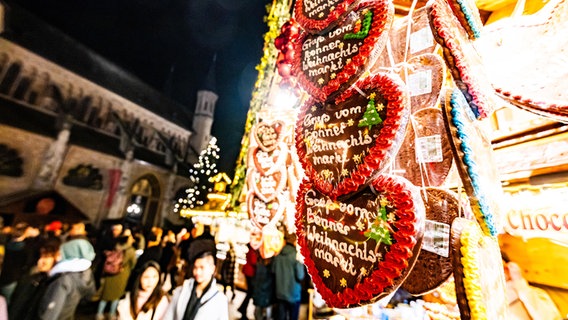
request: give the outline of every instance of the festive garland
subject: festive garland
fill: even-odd
[[[264,17],[269,29],[264,35],[264,40],[263,55],[259,63],[255,68],[258,72],[258,76],[255,82],[247,118],[245,123],[244,134],[241,143],[242,146],[235,165],[235,175],[229,192],[232,194],[231,207],[236,208],[242,192],[245,182],[247,166],[246,159],[249,146],[249,134],[256,119],[256,115],[267,99],[275,73],[275,68],[278,51],[274,45],[274,40],[279,34],[281,26],[290,19],[290,13],[291,3],[287,0],[274,0],[271,6],[267,6],[268,17]]]

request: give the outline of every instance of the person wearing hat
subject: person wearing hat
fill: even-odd
[[[228,307],[228,302],[226,296],[219,291],[214,277],[216,269],[214,250],[207,250],[209,243],[202,243],[204,244],[192,243],[193,250],[190,254],[192,259],[193,265],[192,271],[193,277],[184,281],[182,285],[174,290],[172,299],[165,316],[164,320],[229,320]]]
[[[48,272],[50,284],[48,285],[44,295],[41,299],[37,310],[39,319],[48,320],[54,319],[61,320],[74,319],[74,315],[77,307],[81,299],[92,296],[96,292],[94,277],[90,267],[95,256],[94,250],[92,246],[87,240],[81,239],[76,239],[62,244],[60,250],[61,258],[53,268]]]

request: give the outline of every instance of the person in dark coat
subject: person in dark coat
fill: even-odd
[[[94,256],[94,250],[88,241],[83,239],[78,239],[64,243],[61,247],[61,259],[48,273],[50,282],[38,306],[37,310],[38,318],[42,320],[70,320],[74,319],[76,309],[81,299],[87,298],[95,294],[96,290],[94,276],[91,267]]]
[[[243,319],[246,319],[246,312],[251,298],[253,293],[253,289],[254,284],[253,280],[256,270],[256,266],[258,258],[258,253],[248,244],[248,250],[246,256],[246,263],[243,267],[242,271],[245,276],[247,288],[246,295],[238,310],[241,314]]]
[[[17,285],[18,281],[24,275],[28,274],[35,261],[34,260],[35,249],[30,240],[34,228],[25,223],[18,223],[14,228],[12,239],[5,245],[5,252],[4,261],[0,275],[0,295],[4,296],[8,305],[10,305],[11,297]]]
[[[162,254],[161,238],[162,236],[162,229],[157,227],[153,227],[149,235],[147,236],[148,246],[144,251],[138,258],[135,266],[131,273],[129,278],[127,287],[127,291],[132,291],[134,283],[136,278],[138,278],[142,271],[143,266],[152,261],[157,263],[160,261]]]
[[[301,299],[301,282],[304,277],[304,266],[296,258],[297,254],[296,247],[296,238],[295,234],[286,234],[286,244],[280,253],[274,257],[272,268],[276,282],[277,315],[276,319],[281,320],[297,320],[298,316]]]
[[[255,308],[255,320],[271,319],[272,307],[275,302],[275,282],[274,275],[271,270],[271,266],[272,260],[259,257],[257,261],[255,273],[253,280],[253,284],[252,297]]]
[[[18,282],[17,286],[12,296],[12,300],[9,306],[9,320],[36,320],[37,315],[29,310],[37,310],[39,303],[43,296],[50,282],[48,273],[55,265],[57,261],[61,259],[60,249],[61,241],[57,238],[52,238],[43,243],[39,249],[40,256],[36,265],[32,269],[28,275],[24,275]]]

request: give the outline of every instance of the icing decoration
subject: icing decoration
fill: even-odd
[[[568,69],[566,65],[566,49],[568,45],[568,19],[568,1],[552,0],[536,14],[503,19],[487,26],[483,37],[476,41],[476,45],[483,58],[484,65],[490,82],[499,96],[514,105],[542,116],[548,117],[568,123]]]
[[[296,53],[293,68],[299,83],[309,94],[320,101],[329,101],[341,91],[350,86],[373,64],[384,47],[394,15],[393,4],[386,0],[379,0],[359,5],[336,26],[328,32],[320,34],[312,34],[304,33],[296,43]],[[357,21],[359,21],[361,30],[357,30]],[[366,26],[370,19],[370,25],[367,33]],[[349,34],[356,34],[356,36],[349,36]]]
[[[496,239],[484,235],[477,224],[473,221],[460,218],[456,218],[452,226],[453,252],[454,256],[456,291],[459,309],[463,319],[507,319],[507,304],[504,270],[499,245]]]
[[[447,2],[450,6],[453,12],[459,21],[462,27],[466,30],[468,34],[471,39],[475,39],[480,38],[483,27],[483,24],[480,17],[478,9],[475,2],[471,0],[447,0]]]
[[[273,200],[283,191],[287,184],[287,175],[286,168],[280,166],[279,170],[269,175],[264,175],[254,170],[250,170],[248,176],[248,184],[251,189],[262,201],[266,202],[270,202]]]
[[[249,193],[247,196],[247,204],[251,222],[257,227],[264,233],[264,228],[268,225],[275,226],[277,222],[281,219],[285,210],[285,202],[283,198],[279,196],[269,202],[265,202],[253,193]]]
[[[357,4],[360,0],[297,0],[295,4],[294,14],[295,18],[304,30],[313,33],[319,33],[330,27],[332,27],[347,14],[348,14],[352,5]]]
[[[492,236],[496,236],[498,232],[498,225],[497,212],[499,207],[496,199],[502,192],[493,160],[491,143],[477,123],[462,94],[458,89],[448,90],[448,96],[446,100],[443,114],[446,121],[446,127],[451,136],[450,142],[456,158],[459,173],[470,201],[474,215],[485,233]],[[483,173],[481,172],[479,164],[483,163]]]
[[[403,178],[385,175],[380,175],[372,182],[371,186],[344,201],[333,200],[313,188],[313,184],[306,180],[301,184],[296,203],[296,225],[299,245],[304,262],[318,292],[330,307],[345,308],[370,303],[382,298],[397,289],[412,267],[419,251],[424,225],[424,206],[417,189]]]
[[[333,198],[358,190],[368,184],[372,177],[386,166],[396,153],[403,137],[407,121],[408,98],[401,81],[390,75],[379,74],[375,76],[366,78],[357,83],[357,89],[351,88],[342,94],[334,104],[326,104],[310,99],[302,106],[296,126],[296,147],[299,158],[307,176],[319,191]],[[367,110],[367,105],[383,106],[375,108],[377,113]],[[358,126],[364,123],[364,127]]]
[[[257,123],[253,128],[253,135],[258,144],[259,148],[265,152],[269,152],[273,151],[277,147],[280,140],[280,133],[284,125],[283,121],[274,121],[271,125],[263,122]]]
[[[434,37],[439,44],[443,47],[443,51],[446,64],[451,71],[455,82],[457,86],[464,94],[473,112],[478,119],[482,119],[488,117],[493,112],[495,103],[494,91],[487,79],[483,65],[480,57],[465,31],[451,11],[451,9],[445,0],[435,0],[431,2],[430,21]]]
[[[403,142],[397,155],[395,162],[395,168],[397,173],[404,177],[417,186],[442,186],[446,181],[451,170],[454,158],[450,142],[450,138],[446,132],[444,120],[441,109],[431,107],[422,109],[411,115],[411,119]]]
[[[443,189],[427,187],[421,193],[425,206],[426,212],[426,220],[424,237],[422,243],[422,248],[415,264],[412,270],[402,285],[403,289],[414,295],[422,295],[436,289],[447,281],[453,273],[453,268],[452,261],[453,255],[450,249],[450,227],[454,219],[459,216],[461,208],[460,202],[457,194]]]
[[[254,164],[254,168],[262,175],[270,175],[280,169],[286,166],[286,161],[288,157],[288,148],[286,144],[281,141],[274,150],[270,152],[266,152],[259,148],[251,148],[251,153],[249,157],[249,163]]]

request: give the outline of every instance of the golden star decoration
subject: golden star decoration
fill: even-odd
[[[314,104],[311,108],[311,111],[314,112],[318,109],[317,108]]]
[[[377,111],[382,111],[384,109],[384,105],[381,103],[380,103],[377,105],[376,106]]]
[[[337,46],[341,49],[344,47],[344,43],[342,42]]]
[[[340,285],[343,287],[346,287],[347,286],[347,282],[345,278],[342,278],[340,281]]]
[[[322,78],[320,78],[317,80],[318,84],[322,85],[324,83],[324,79]]]
[[[349,119],[347,122],[348,127],[349,126],[353,126],[354,124],[355,123],[353,119]]]
[[[323,271],[323,275],[325,278],[329,278],[330,276],[330,271],[326,269]]]
[[[358,229],[358,230],[363,231],[367,228],[366,227],[365,223],[361,222],[363,221],[358,221],[356,224],[356,225]]]
[[[344,176],[348,176],[349,175],[349,171],[347,169],[343,169],[341,173],[343,177]]]
[[[380,206],[383,207],[388,206],[389,204],[388,200],[384,197],[381,197],[380,200]]]
[[[319,18],[323,18],[324,17],[324,13],[322,11],[318,16]]]
[[[330,76],[331,79],[335,79],[336,78],[336,74],[334,73],[333,72]]]
[[[350,62],[352,61],[351,58],[347,59],[346,60],[346,64],[352,63]]]
[[[369,99],[374,99],[376,97],[376,93],[372,92],[374,93],[372,93],[369,95]]]
[[[362,267],[361,266],[360,273],[361,271],[361,275],[365,276],[367,275],[367,271],[366,268]]]
[[[391,223],[395,222],[396,217],[395,216],[394,212],[392,212],[388,214],[387,219],[388,222]]]
[[[361,162],[361,158],[360,155],[356,154],[358,155],[354,155],[353,158],[354,162],[358,164]]]

